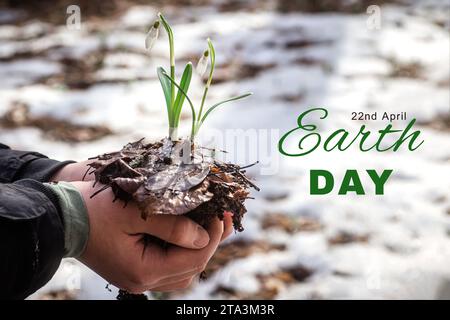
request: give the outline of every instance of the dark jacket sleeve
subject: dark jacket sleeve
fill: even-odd
[[[46,182],[60,169],[66,165],[74,161],[68,161],[60,162],[55,160],[49,159],[45,156],[39,153],[35,152],[11,150],[8,146],[0,143],[0,183],[8,183],[27,178],[42,182]]]
[[[50,178],[54,173],[68,162],[64,163],[49,159],[38,153],[9,150],[5,145],[0,145],[0,298],[7,299],[24,299],[48,282],[56,271],[64,254],[64,225],[61,211],[55,194],[42,183]]]

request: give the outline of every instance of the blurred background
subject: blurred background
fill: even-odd
[[[281,134],[295,127],[298,114],[313,106],[326,107],[330,113],[326,121],[321,121],[319,128],[323,133],[344,128],[356,134],[362,123],[375,132],[386,126],[386,121],[351,121],[351,112],[407,112],[407,121],[393,121],[394,128],[403,128],[414,117],[426,143],[413,153],[403,148],[395,153],[364,153],[352,148],[345,152],[316,152],[301,158],[284,157],[277,152],[276,139],[263,152],[257,148],[251,156],[271,164],[274,170],[262,174],[257,165],[249,171],[261,190],[249,202],[243,233],[234,235],[221,246],[209,265],[207,279],[182,292],[150,295],[153,299],[199,298],[252,299],[387,299],[450,299],[450,82],[449,1],[387,0],[273,0],[269,1],[181,0],[160,1],[128,0],[48,0],[32,1],[0,0],[0,141],[16,149],[34,150],[60,160],[70,159],[79,160],[118,149],[128,142],[145,136],[150,141],[165,137],[167,129],[166,110],[155,67],[168,65],[167,38],[163,31],[150,56],[144,49],[145,34],[161,10],[173,26],[178,70],[188,61],[196,61],[206,47],[207,36],[214,41],[217,53],[217,70],[209,98],[211,102],[246,91],[254,91],[252,98],[225,107],[213,115],[200,135],[205,139],[211,130],[273,130]],[[77,261],[67,258],[49,284],[30,298],[35,299],[113,299],[118,291]],[[366,190],[366,196],[337,196],[337,190],[325,196],[309,196],[309,172],[312,168],[332,171],[338,184],[347,169],[359,169]],[[384,196],[376,196],[364,169],[393,169],[394,173],[387,183]],[[239,144],[229,152],[237,163],[245,164],[250,147]],[[197,100],[201,97],[201,79],[193,78],[191,96]],[[184,108],[182,133],[188,133],[190,110]],[[70,5],[77,5],[81,14],[79,26],[73,15],[78,10]]]

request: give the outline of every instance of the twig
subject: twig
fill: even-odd
[[[90,197],[91,199],[98,194],[103,191],[109,188],[110,186],[108,185],[103,186],[101,189],[100,189],[93,193]]]

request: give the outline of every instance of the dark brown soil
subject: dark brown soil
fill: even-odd
[[[117,295],[117,300],[147,300],[147,296],[144,294],[132,294],[124,290],[119,290],[118,297]]]
[[[144,220],[151,214],[163,214],[186,215],[205,227],[215,217],[222,219],[225,211],[232,212],[234,229],[238,231],[243,231],[241,220],[246,211],[244,201],[249,198],[249,188],[259,190],[245,175],[245,170],[237,165],[220,162],[213,157],[214,150],[194,148],[188,140],[171,141],[170,139],[164,139],[158,142],[145,144],[142,139],[128,144],[120,151],[106,154],[93,158],[93,162],[89,164],[90,168],[89,174],[95,174],[95,180],[105,185],[105,189],[111,187],[116,197],[126,203],[131,200],[135,201],[141,211],[141,215]]]

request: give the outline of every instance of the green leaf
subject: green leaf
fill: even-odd
[[[158,13],[158,17],[159,17],[162,23],[164,28],[165,28],[169,38],[170,49],[170,53],[171,59],[172,59],[174,51],[173,40],[173,32],[169,24],[165,18],[161,13]],[[171,64],[172,66],[172,62],[171,60]]]
[[[163,90],[166,102],[167,109],[169,121],[169,126],[172,127],[173,118],[172,114],[171,101],[171,85],[169,80],[163,75],[167,74],[163,67],[158,67],[157,70],[157,74]]]
[[[210,113],[215,109],[221,105],[226,103],[234,101],[245,98],[253,94],[250,92],[239,96],[238,96],[230,98],[215,104],[209,108],[203,116],[200,122],[200,124],[202,124]]]
[[[172,84],[178,88],[179,92],[180,92],[184,95],[190,106],[192,114],[192,118],[191,135],[191,140],[193,137],[194,130],[194,126],[196,119],[196,114],[194,106],[191,100],[187,94],[181,87],[181,86],[176,83],[166,72],[163,72],[162,75],[166,77]]]
[[[158,13],[158,16],[164,27],[165,28],[168,35],[169,44],[170,52],[170,74],[173,79],[175,78],[175,64],[174,43],[174,38],[172,29],[162,13]],[[170,105],[173,105],[175,97],[175,88],[172,84],[171,87],[171,96],[170,94],[171,101]]]
[[[203,110],[204,105],[206,101],[207,94],[212,81],[214,69],[215,67],[215,50],[211,40],[208,37],[207,41],[210,60],[210,70],[207,82],[205,86],[204,91],[201,102],[198,116],[201,118]],[[195,130],[198,131],[198,130],[199,129]]]
[[[183,104],[191,82],[192,74],[193,67],[191,62],[189,62],[184,69],[180,83],[180,88],[181,86],[182,91],[178,90],[176,98],[173,109],[174,109],[173,114],[174,112],[174,124],[176,128],[179,124],[179,120]]]

